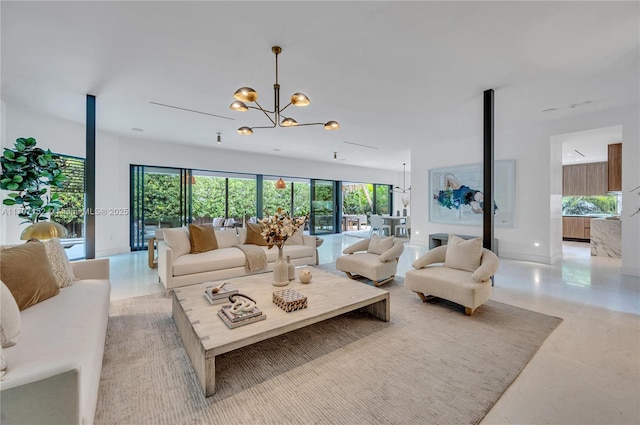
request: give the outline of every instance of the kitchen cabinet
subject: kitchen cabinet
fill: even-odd
[[[563,196],[598,196],[605,195],[608,190],[607,178],[608,178],[608,162],[598,162],[596,163],[591,163],[568,165],[563,166]]]
[[[563,216],[563,238],[574,239],[579,239],[586,240],[590,239],[590,223],[591,217],[567,216]]]
[[[586,192],[586,164],[576,164],[574,165],[569,165],[563,166],[563,196],[584,196]]]
[[[622,143],[608,144],[608,191],[622,191]]]
[[[585,195],[605,195],[608,190],[608,186],[607,182],[608,176],[608,162],[599,162],[595,163],[586,163],[586,179],[585,183],[586,189]]]

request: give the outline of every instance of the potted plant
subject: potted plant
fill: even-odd
[[[44,239],[54,237],[62,237],[66,236],[66,230],[62,225],[48,221],[50,213],[54,212],[62,206],[57,194],[48,195],[48,187],[53,186],[61,188],[65,177],[56,161],[60,157],[49,150],[45,150],[36,147],[36,140],[32,138],[18,138],[15,143],[15,149],[5,148],[3,154],[0,158],[2,173],[0,184],[1,189],[11,191],[3,201],[6,206],[21,206],[18,216],[26,220],[22,223],[32,223],[22,232],[21,239],[28,239],[32,237]]]

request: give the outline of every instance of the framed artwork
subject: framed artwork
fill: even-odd
[[[430,189],[429,200],[430,222],[469,225],[482,225],[484,204],[483,187],[483,167],[482,163],[434,169],[429,170],[429,185]],[[494,178],[494,222],[496,227],[514,227],[515,183],[515,160],[495,161]]]

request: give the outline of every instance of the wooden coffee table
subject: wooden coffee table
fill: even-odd
[[[258,306],[267,317],[266,320],[253,323],[230,330],[216,314],[224,303],[212,305],[203,297],[204,284],[175,289],[173,293],[173,317],[179,333],[205,396],[212,396],[215,392],[215,356],[237,349],[355,310],[362,309],[373,316],[384,321],[390,321],[390,299],[387,291],[342,277],[316,268],[309,268],[314,275],[311,284],[301,284],[297,279],[284,288],[272,286],[272,273],[265,273],[226,280],[256,301]],[[288,313],[272,303],[272,292],[286,288],[296,289],[308,298],[308,307]]]

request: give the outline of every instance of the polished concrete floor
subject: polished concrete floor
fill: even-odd
[[[485,418],[483,424],[640,424],[640,278],[619,274],[620,260],[590,256],[588,244],[571,242],[564,245],[564,261],[558,264],[549,265],[501,259],[500,269],[496,276],[493,300],[563,318],[563,322],[550,336],[536,355]],[[147,266],[147,251],[111,256],[112,299],[120,299],[165,291],[158,281],[157,272]],[[333,262],[345,247],[359,239],[341,234],[322,237],[325,241],[319,249],[320,264]],[[417,257],[426,252],[426,248],[407,244],[399,265],[399,275],[403,276]]]

